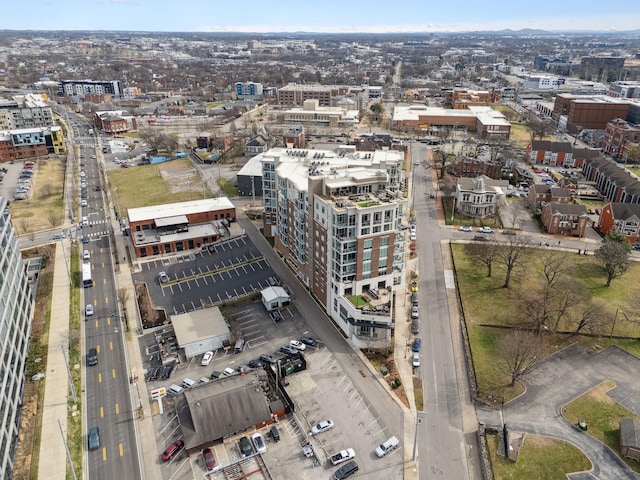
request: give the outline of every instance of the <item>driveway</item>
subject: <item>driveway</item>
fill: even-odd
[[[563,350],[558,352],[537,366],[525,379],[527,390],[523,395],[504,405],[504,419],[510,430],[558,438],[572,443],[583,451],[594,465],[593,471],[589,474],[579,474],[571,478],[624,479],[639,479],[639,475],[630,470],[620,458],[598,441],[565,421],[560,414],[560,407],[606,380],[613,380],[618,386],[607,394],[632,411],[638,412],[640,408],[640,400],[632,392],[640,391],[640,379],[631,373],[640,370],[640,359],[616,347],[610,347],[602,351],[593,351],[577,343]],[[482,408],[477,409],[478,420],[488,425],[500,425],[499,412]]]

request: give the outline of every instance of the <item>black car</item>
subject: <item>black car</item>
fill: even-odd
[[[414,319],[412,322],[412,326],[411,328],[412,334],[418,334],[420,329],[419,321],[418,319]]]
[[[258,359],[254,359],[250,361],[248,363],[251,368],[261,368],[263,365],[262,361]]]
[[[82,243],[85,244],[89,243],[89,237],[86,235],[85,234],[82,238]]]
[[[263,354],[258,358],[262,361],[271,364],[275,363],[277,360],[275,357],[269,354]]]
[[[239,449],[243,457],[247,457],[253,454],[253,449],[247,437],[241,437],[239,440]]]
[[[318,343],[319,342],[315,339],[311,337],[307,336],[304,336],[299,340],[303,343],[309,346],[316,347]]]

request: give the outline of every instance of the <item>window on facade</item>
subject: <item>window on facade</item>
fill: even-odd
[[[372,239],[368,239],[363,242],[363,248],[367,249],[371,249],[372,247],[373,242]]]

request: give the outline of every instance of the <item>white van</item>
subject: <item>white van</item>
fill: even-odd
[[[394,435],[387,440],[378,446],[375,450],[375,454],[380,458],[384,456],[391,451],[395,449],[399,446],[399,441]]]
[[[178,385],[174,384],[171,384],[167,390],[167,394],[170,396],[175,397],[180,395],[184,393],[184,388]]]
[[[196,385],[197,382],[194,380],[189,378],[185,378],[184,380],[183,378],[182,386],[184,389],[188,389],[191,388]]]

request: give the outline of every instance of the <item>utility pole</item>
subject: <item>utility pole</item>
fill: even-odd
[[[67,370],[69,381],[73,402],[77,405],[77,398],[74,385],[66,354],[64,343],[61,347],[62,353],[64,358],[65,364]]]
[[[71,457],[68,447],[67,443],[61,423],[59,419],[58,418],[58,423],[64,446],[67,458],[72,475],[73,479],[77,480],[77,476],[76,475],[74,466]]]

